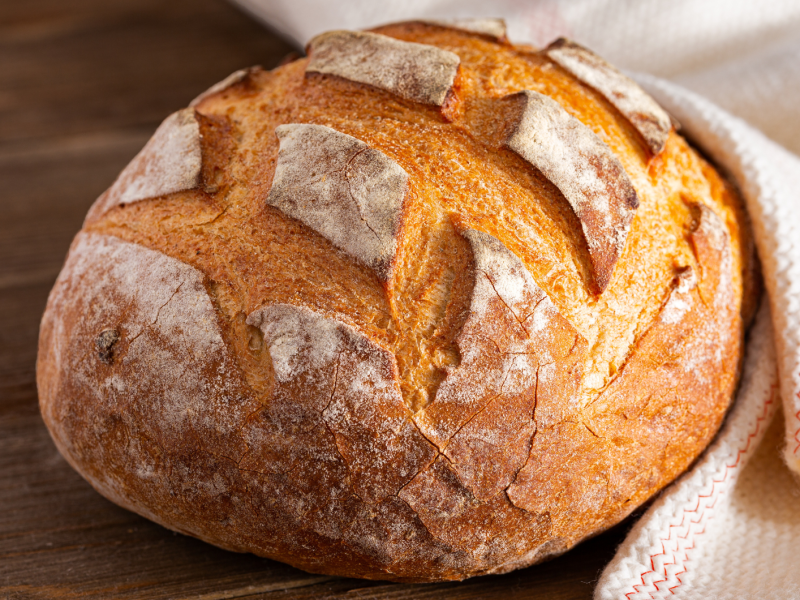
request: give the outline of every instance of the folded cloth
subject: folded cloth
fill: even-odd
[[[785,461],[798,471],[798,371],[800,359],[800,160],[743,122],[726,113],[703,98],[667,82],[643,75],[637,79],[684,125],[684,132],[739,183],[752,219],[771,309],[765,303],[749,336],[742,382],[733,408],[714,443],[690,471],[664,491],[633,528],[602,575],[595,592],[597,600],[637,600],[666,598],[705,599],[800,598],[800,562],[794,549],[800,536],[800,486],[780,458],[778,447],[783,445]],[[782,396],[787,443],[779,444],[780,430],[773,426],[763,448],[758,447]]]
[[[800,118],[800,1],[778,0],[758,4],[741,0],[569,0],[494,0],[490,6],[480,0],[410,0],[378,2],[371,0],[235,0],[250,11],[301,44],[320,31],[338,28],[357,29],[392,21],[418,18],[505,17],[511,39],[542,45],[561,35],[572,37],[620,67],[652,73],[636,79],[683,124],[683,132],[739,184],[751,216],[768,295],[749,334],[742,383],[734,406],[717,438],[692,469],[664,491],[633,528],[600,579],[594,594],[597,600],[676,598],[697,599],[800,598],[800,562],[792,543],[800,538],[800,485],[791,470],[800,474],[800,157]],[[781,405],[785,415],[769,425]]]

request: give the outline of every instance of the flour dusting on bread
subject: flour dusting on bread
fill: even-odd
[[[71,374],[69,380],[60,378],[57,385],[65,387],[49,393],[80,394],[86,401],[65,412],[66,407],[54,408],[54,438],[74,456],[91,454],[105,468],[92,472],[93,483],[114,499],[127,496],[122,505],[161,522],[149,504],[140,502],[130,490],[148,487],[155,496],[168,493],[174,483],[161,457],[166,453],[178,453],[189,438],[198,441],[197,451],[217,452],[235,457],[245,450],[237,432],[240,422],[251,409],[239,383],[240,376],[220,329],[216,310],[206,290],[203,275],[193,267],[148,248],[106,235],[79,233],[49,301],[50,311],[42,326],[54,332],[63,352],[61,369]],[[112,361],[104,361],[97,355],[97,335],[110,330],[116,331]],[[123,446],[114,450],[104,440],[106,435],[127,440]],[[84,424],[78,435],[76,422]]]
[[[193,108],[187,108],[176,112],[165,119],[145,146],[122,172],[108,191],[99,198],[89,213],[87,220],[100,216],[113,207],[184,191],[199,188],[202,184],[202,156],[200,140],[200,127]]]
[[[261,329],[273,362],[273,368],[278,382],[286,382],[307,371],[314,371],[324,368],[337,358],[341,342],[337,324],[308,310],[288,305],[276,305],[250,313],[247,318],[247,324]]]
[[[623,251],[629,229],[639,202],[631,181],[620,162],[608,146],[590,129],[571,115],[556,101],[540,93],[525,90],[517,94],[523,104],[521,116],[505,145],[535,167],[560,190],[578,216],[588,246],[597,283],[602,291],[608,285],[615,266]]]
[[[581,81],[601,93],[641,134],[652,156],[656,156],[663,150],[672,127],[672,121],[668,113],[634,81],[591,51],[570,40],[562,38],[549,45],[544,51],[548,57]]]
[[[97,319],[97,334],[112,328],[117,332],[113,366],[136,373],[137,377],[120,380],[112,370],[100,385],[112,393],[138,394],[140,389],[161,390],[163,422],[178,429],[189,413],[214,430],[223,426],[227,419],[209,412],[212,406],[230,393],[228,378],[234,367],[217,322],[217,314],[204,286],[202,274],[192,267],[158,252],[108,236],[81,232],[73,247],[57,288],[63,296],[55,302],[68,302],[67,290],[78,284],[87,319]],[[95,353],[89,350],[77,372],[95,373]],[[220,361],[218,369],[211,378],[206,375],[202,365],[208,356],[215,356]]]
[[[275,130],[281,144],[274,178],[266,203],[301,221],[328,239],[335,245],[373,269],[383,279],[389,279],[393,267],[403,215],[403,203],[408,189],[408,176],[401,166],[381,152],[353,137],[321,125],[289,124],[280,126]]]
[[[325,32],[311,40],[308,45],[309,61],[305,72],[332,75],[378,88],[397,95],[405,99],[436,106],[444,106],[458,73],[460,58],[452,52],[430,45],[401,41],[377,33],[342,31]]]
[[[665,323],[670,324],[674,324],[680,322],[692,306],[693,300],[690,292],[696,288],[698,281],[693,267],[687,267],[677,275],[675,287],[671,290],[666,303],[659,314],[659,318]]]

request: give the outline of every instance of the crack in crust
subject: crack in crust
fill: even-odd
[[[280,146],[274,178],[266,203],[299,220],[325,237],[335,245],[374,270],[383,282],[391,278],[403,222],[404,202],[408,187],[408,175],[401,166],[381,152],[353,137],[321,125],[287,124],[276,128]]]
[[[487,501],[510,484],[527,459],[531,441],[537,429],[534,413],[538,404],[544,406],[545,414],[552,413],[554,400],[577,394],[580,380],[580,367],[587,343],[561,315],[518,258],[493,236],[473,229],[466,229],[461,232],[473,249],[476,273],[469,315],[456,341],[462,356],[460,366],[449,369],[432,403],[413,417],[424,435],[433,442],[452,463],[452,467],[477,498]]]
[[[95,202],[86,218],[86,223],[101,216],[113,207],[183,191],[200,188],[202,184],[202,156],[200,138],[200,126],[193,108],[186,108],[174,113],[165,119],[144,147],[122,172],[112,186]]]
[[[636,192],[623,166],[611,150],[594,132],[568,113],[559,103],[544,95],[527,89],[511,96],[519,98],[524,105],[516,126],[506,142],[506,146],[534,166],[560,190],[579,218],[588,247],[597,283],[601,291],[607,287],[616,264],[622,254],[629,229],[639,202]]]
[[[549,528],[549,518],[545,515],[531,513],[513,506],[502,493],[484,501],[478,498],[466,487],[445,457],[439,456],[433,464],[414,478],[400,493],[400,497],[418,514],[419,518],[431,534],[453,548],[465,551],[480,564],[497,564],[526,553],[537,539],[543,539]],[[500,536],[496,533],[500,527],[507,534]]]
[[[549,58],[581,81],[601,94],[633,125],[643,138],[652,157],[656,156],[663,150],[672,128],[672,121],[668,113],[634,81],[591,51],[568,39],[560,38],[548,46],[544,52]]]
[[[331,393],[320,396],[331,400],[321,409],[322,421],[335,437],[336,445],[350,472],[353,489],[366,503],[375,503],[397,493],[420,469],[433,460],[435,449],[416,429],[410,421],[411,414],[404,402],[400,391],[394,356],[348,325],[297,306],[283,304],[264,307],[248,315],[247,324],[260,328],[273,361],[278,386],[277,395],[291,392],[295,398],[321,395],[316,389],[330,389]]]
[[[333,75],[352,81],[373,86],[409,100],[439,107],[444,106],[452,92],[461,59],[452,52],[430,45],[401,41],[380,34],[365,32],[334,31],[321,34],[310,41],[307,48],[310,58],[305,72]]]

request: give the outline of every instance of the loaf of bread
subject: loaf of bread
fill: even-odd
[[[758,297],[756,266],[747,222],[736,190],[676,132],[669,115],[635,83],[585,48],[563,39],[542,50],[510,44],[499,20],[397,23],[368,32],[333,31],[312,39],[306,57],[267,72],[255,67],[235,73],[165,120],[139,154],[94,204],[51,294],[41,326],[37,376],[43,417],[62,455],[106,498],[174,530],[231,550],[251,552],[318,573],[406,581],[448,580],[511,570],[545,560],[618,523],[689,467],[716,433],[736,388],[745,329]]]

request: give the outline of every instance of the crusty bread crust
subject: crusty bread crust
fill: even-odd
[[[598,56],[570,40],[560,38],[544,49],[547,56],[583,83],[595,89],[618,110],[635,128],[641,135],[652,155],[657,155],[663,150],[672,128],[672,120],[667,112],[637,84]]]
[[[357,139],[324,126],[307,124],[288,124],[276,128],[280,149],[272,185],[265,203],[278,209],[284,214],[300,221],[332,242],[336,246],[373,269],[383,281],[389,278],[394,265],[403,219],[403,203],[407,193],[408,175],[399,164]]]
[[[662,119],[646,131],[603,94],[610,89],[632,90],[623,75],[568,45],[579,65],[509,43],[497,23],[410,23],[385,26],[372,33],[319,38],[306,58],[267,72],[255,68],[236,73],[169,118],[89,214],[52,292],[41,326],[37,376],[43,417],[61,453],[104,496],[163,525],[233,550],[253,552],[315,572],[404,581],[438,581],[506,571],[546,559],[617,523],[685,470],[715,435],[735,390],[745,327],[759,294],[751,240],[737,192]],[[576,157],[546,152],[569,139],[577,128],[586,143]],[[533,128],[525,101],[543,97],[545,106]],[[598,262],[595,250],[602,235],[614,237],[606,262]],[[346,62],[350,43],[377,68]],[[570,193],[592,198],[590,216]],[[594,179],[582,179],[581,159],[594,167]],[[544,130],[556,145],[536,146]]]
[[[525,90],[516,95],[522,102],[520,116],[505,145],[537,168],[563,195],[579,219],[591,260],[595,279],[601,291],[606,288],[624,248],[628,232],[639,202],[636,192],[624,169],[608,146],[588,127],[572,116],[556,102],[541,93]]]

